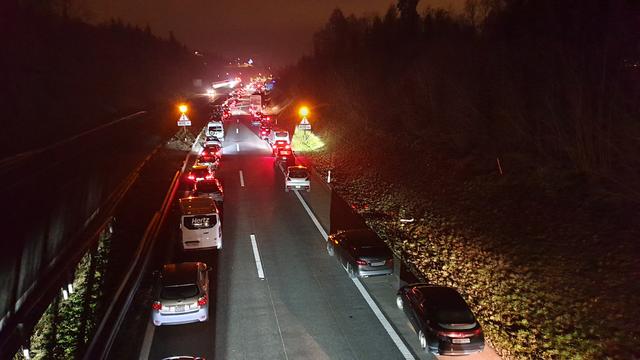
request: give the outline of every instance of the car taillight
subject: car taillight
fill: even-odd
[[[211,175],[207,175],[206,174],[205,179],[210,180],[214,178],[214,176],[210,174]]]
[[[290,145],[286,145],[285,148],[286,149],[290,149]]]
[[[158,301],[154,301],[152,304],[152,309],[156,311],[157,311],[161,310],[162,306],[162,304]]]
[[[208,299],[207,295],[203,295],[205,296],[200,297],[197,302],[199,307],[200,305],[201,307],[207,304],[208,300]]]
[[[360,266],[364,266],[368,264],[367,263],[365,260],[357,259],[356,260],[356,264]]]
[[[393,264],[393,260],[392,258],[387,260],[386,261],[386,265],[392,266]]]
[[[193,180],[195,180],[195,176],[193,175],[188,175],[188,179]]]

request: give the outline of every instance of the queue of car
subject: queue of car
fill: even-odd
[[[481,326],[460,293],[454,288],[423,283],[414,283],[399,287],[396,296],[396,306],[404,312],[417,335],[420,346],[427,352],[443,355],[465,355],[482,351],[484,347],[484,335]],[[220,180],[214,176],[220,164],[224,126],[222,120],[213,119],[206,127],[204,148],[186,178],[191,182],[186,197],[179,199],[181,214],[180,225],[182,250],[222,249],[222,232],[221,213],[224,197],[224,193]],[[164,265],[160,274],[160,283],[153,306],[153,323],[157,326],[168,324],[179,324],[208,320],[209,300],[208,275],[211,268],[200,262]],[[326,243],[327,253],[336,259],[351,279],[391,275],[394,271],[394,256],[390,249],[376,233],[369,229],[349,229],[330,234]],[[251,124],[259,127],[258,136],[270,144],[275,165],[284,165],[284,191],[297,190],[311,191],[309,170],[304,166],[296,164],[288,131],[273,128],[271,118],[257,112],[251,115]]]
[[[186,196],[178,199],[180,214],[179,226],[180,243],[182,251],[209,251],[213,249],[222,250],[222,212],[224,193],[221,182],[215,175],[220,165],[224,135],[224,126],[221,118],[225,109],[213,108],[210,121],[205,128],[205,139],[202,150],[186,175],[188,189]],[[152,308],[152,321],[155,326],[182,324],[207,321],[209,317],[209,272],[213,269],[203,262],[184,262],[186,263],[165,264],[160,271],[156,272],[157,280]]]

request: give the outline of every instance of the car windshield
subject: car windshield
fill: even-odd
[[[294,178],[304,178],[308,177],[308,174],[306,169],[291,169],[289,172],[289,177]]]
[[[199,215],[195,216],[185,216],[183,222],[184,226],[190,230],[205,229],[211,228],[216,225],[217,221],[215,215]]]
[[[164,286],[161,291],[160,295],[161,299],[172,300],[194,297],[194,296],[198,295],[199,291],[198,287],[194,284],[184,284],[186,285],[170,286]]]
[[[197,185],[197,191],[207,193],[218,193],[221,191],[220,190],[217,184],[213,183],[202,183],[201,181],[201,183]]]

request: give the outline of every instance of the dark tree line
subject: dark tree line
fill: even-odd
[[[150,107],[178,96],[190,85],[192,77],[203,67],[172,35],[165,39],[155,36],[149,27],[142,29],[116,20],[97,26],[90,25],[80,20],[67,16],[68,1],[12,1],[4,3],[0,15],[0,44],[4,50],[0,54],[0,74],[2,93],[0,104],[3,114],[0,148],[0,155],[8,155],[44,145],[94,127],[128,112]]]
[[[615,185],[616,189],[640,201],[639,173],[640,135],[639,107],[640,39],[637,23],[640,18],[640,3],[628,0],[469,0],[462,15],[454,15],[443,10],[431,9],[420,16],[416,10],[417,0],[401,0],[381,17],[346,16],[336,8],[325,27],[314,36],[314,53],[283,73],[292,92],[330,105],[321,110],[324,116],[336,119],[328,127],[363,130],[373,137],[383,137],[413,151],[438,153],[450,157],[468,157],[495,170],[496,158],[501,158],[513,169],[529,171],[540,168],[569,171],[591,180]]]

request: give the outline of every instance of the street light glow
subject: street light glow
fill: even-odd
[[[308,107],[306,106],[301,106],[299,109],[298,114],[299,112],[300,117],[304,117],[303,118],[308,116],[310,112]]]
[[[188,110],[188,106],[185,104],[180,104],[178,107],[179,111],[183,114],[185,114]]]

